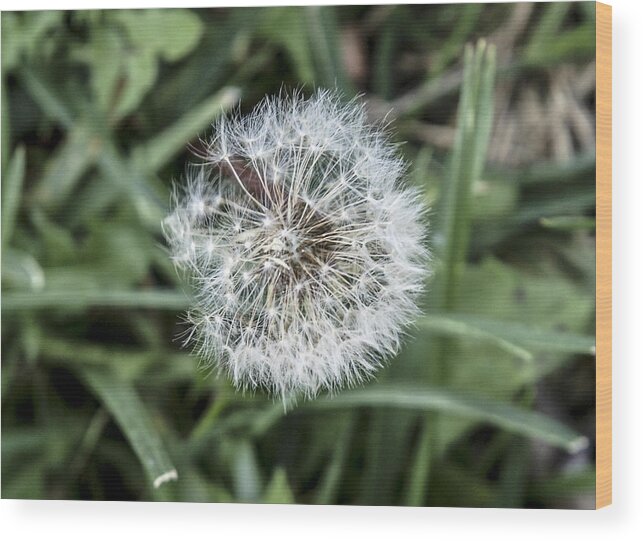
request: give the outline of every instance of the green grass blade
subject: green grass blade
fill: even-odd
[[[289,484],[286,472],[282,467],[277,467],[274,472],[272,477],[266,488],[262,499],[262,503],[273,504],[295,504],[295,498]]]
[[[445,336],[458,336],[466,338],[481,339],[493,343],[502,349],[526,361],[533,361],[533,352],[595,354],[595,341],[594,337],[536,327],[514,322],[510,322],[463,314],[449,314],[445,315],[435,314],[424,316],[417,323],[418,327]]]
[[[232,470],[233,482],[236,496],[239,501],[249,503],[258,503],[262,490],[262,485],[258,463],[255,449],[252,443],[247,440],[243,440],[236,444],[234,453]]]
[[[43,288],[45,283],[45,276],[42,268],[39,262],[30,254],[10,247],[3,249],[2,255],[2,281],[3,287],[9,287],[19,289],[25,289],[37,292]],[[3,306],[7,295],[11,297],[12,293],[3,293]]]
[[[144,309],[181,310],[187,308],[190,299],[180,291],[159,289],[155,290],[139,290],[127,291],[94,289],[85,291],[81,290],[49,290],[45,289],[37,292],[8,292],[2,295],[2,310],[7,312],[29,310],[58,309],[86,309],[92,307],[100,307]]]
[[[157,389],[163,387],[171,377],[179,379],[187,379],[193,382],[195,365],[194,359],[187,354],[170,351],[160,348],[149,347],[145,348],[126,348],[122,346],[108,346],[86,340],[66,339],[49,334],[42,337],[39,353],[40,359],[48,365],[55,366],[63,366],[69,369],[78,371],[84,368],[104,370],[108,368],[123,381],[131,382],[138,381],[142,385]]]
[[[67,106],[34,72],[27,68],[22,67],[19,73],[19,78],[31,96],[41,108],[47,117],[58,122],[67,129],[71,129],[73,125],[74,121],[72,113]]]
[[[149,94],[146,100],[157,111],[163,111],[163,119],[177,119],[196,107],[214,93],[218,89],[231,82],[229,78],[229,68],[231,63],[241,62],[245,65],[259,55],[254,49],[248,57],[237,58],[237,52],[240,37],[246,35],[250,38],[266,12],[271,13],[277,8],[244,10],[240,9],[231,10],[227,17],[217,17],[206,24],[202,40],[193,52],[173,68],[172,72],[164,75],[162,85],[156,85],[154,92]],[[195,86],[195,74],[199,80]],[[177,101],[177,96],[182,97]]]
[[[493,47],[488,47],[482,40],[475,49],[468,45],[465,54],[464,78],[458,110],[458,122],[451,163],[450,176],[445,186],[442,207],[439,254],[444,265],[437,291],[440,296],[439,305],[446,309],[453,308],[457,286],[460,280],[468,249],[470,230],[472,185],[480,178],[486,157],[490,131],[493,119],[493,93],[495,69],[495,53]]]
[[[588,23],[583,25],[562,33],[558,35],[556,40],[551,40],[543,47],[531,55],[525,62],[530,66],[547,67],[571,60],[590,59],[594,59],[595,49],[596,29],[594,23]]]
[[[486,44],[482,41],[477,45],[481,55],[478,94],[475,104],[476,124],[474,131],[474,149],[472,149],[472,169],[470,170],[471,182],[476,182],[480,179],[485,165],[494,118],[494,94],[496,70],[496,51],[495,46]]]
[[[429,315],[422,318],[417,322],[417,326],[422,329],[425,329],[442,336],[454,336],[484,340],[494,344],[503,350],[527,362],[533,361],[533,354],[529,351],[522,347],[469,322],[464,321],[450,316],[433,315]]]
[[[385,407],[426,411],[437,411],[451,415],[464,417],[493,425],[511,432],[540,440],[573,453],[583,449],[588,445],[587,438],[556,421],[539,413],[478,396],[442,389],[401,385],[383,385],[345,392],[333,398],[319,399],[311,403],[309,407],[317,409],[338,409],[362,407]]]
[[[484,4],[480,3],[464,4],[456,21],[454,21],[452,28],[448,36],[446,36],[435,61],[431,63],[430,72],[433,77],[442,72],[453,60],[457,58],[462,50],[464,43],[471,38],[471,34],[479,20],[481,11],[483,10]]]
[[[47,207],[55,207],[64,203],[84,174],[96,159],[100,151],[101,143],[100,138],[93,133],[89,126],[82,124],[76,124],[68,133],[65,141],[57,148],[55,153],[48,161],[45,167],[43,176],[37,183],[34,194],[37,201]]]
[[[340,34],[334,6],[310,6],[305,8],[305,13],[311,46],[316,63],[318,79],[315,83],[331,88],[337,87],[344,92],[350,97],[354,92],[344,70],[338,46]]]
[[[133,386],[104,371],[85,368],[81,374],[97,396],[116,421],[139,459],[154,488],[158,488],[166,482],[178,479],[178,474],[168,455],[164,445],[144,405]]]
[[[538,501],[547,507],[556,505],[561,500],[577,497],[580,495],[588,495],[595,494],[596,486],[596,473],[593,467],[579,472],[573,472],[563,473],[554,477],[534,482],[528,489],[528,493],[530,498]]]
[[[532,222],[539,222],[544,218],[555,216],[567,215],[582,214],[592,209],[595,205],[596,198],[594,184],[577,188],[564,196],[561,189],[556,198],[543,196],[535,198],[518,211],[512,216],[511,221],[515,226],[526,224]]]
[[[303,84],[315,84],[315,68],[313,55],[307,27],[306,15],[304,11],[307,8],[300,6],[284,6],[282,7],[272,7],[259,13],[262,18],[261,23],[258,27],[259,33],[267,39],[268,43],[272,42],[284,48],[288,54],[293,65],[294,71],[299,81]]]
[[[563,231],[594,231],[596,226],[596,222],[595,218],[584,216],[557,216],[553,217],[545,217],[541,218],[540,223],[544,228]]]
[[[502,179],[522,185],[532,185],[542,183],[566,183],[578,180],[590,179],[592,183],[595,176],[595,152],[591,151],[586,151],[563,163],[559,163],[554,161],[542,161],[524,168],[506,170],[492,169],[486,173],[488,177],[494,179]]]
[[[319,488],[316,494],[316,498],[315,503],[322,505],[331,505],[335,500],[337,491],[338,491],[343,470],[345,466],[350,444],[353,429],[355,425],[355,414],[349,413],[341,418],[339,425],[337,442],[329,463],[320,482]]]
[[[431,443],[432,434],[430,429],[430,425],[424,424],[421,428],[420,436],[407,481],[407,487],[404,504],[411,507],[423,505],[425,500],[427,482],[430,470],[431,460]]]
[[[133,159],[127,159],[122,156],[114,141],[106,140],[97,163],[102,174],[114,187],[114,195],[121,193],[126,194],[136,209],[141,221],[153,230],[159,230],[165,211],[165,202],[156,186],[151,183],[152,178],[144,173],[145,169],[138,166],[138,162]]]
[[[385,495],[394,492],[399,479],[405,476],[403,464],[399,461],[391,461],[390,456],[402,456],[409,447],[415,423],[415,415],[402,412],[385,409],[374,412],[368,424],[368,434],[365,438],[366,450],[363,461],[363,472],[361,476],[359,493],[356,503],[360,505],[383,505],[386,501]]]
[[[196,134],[202,131],[216,118],[236,105],[240,98],[240,90],[235,87],[226,87],[187,113],[174,124],[157,136],[134,150],[134,159],[148,172],[156,172],[174,158],[177,153],[184,149],[186,142],[192,140]]]
[[[504,508],[519,508],[524,500],[525,490],[530,472],[529,469],[529,453],[525,453],[525,445],[515,436],[509,439],[509,444],[505,450],[501,464],[499,465],[498,478],[493,503],[493,507]]]
[[[540,56],[540,50],[546,47],[559,32],[564,20],[573,4],[566,2],[554,2],[547,5],[545,10],[533,32],[524,52],[525,59],[529,60]]]
[[[479,180],[485,163],[490,133],[493,121],[493,101],[496,60],[494,47],[481,40],[474,49],[470,44],[465,47],[463,79],[458,107],[456,132],[449,174],[441,200],[440,228],[437,237],[436,251],[441,263],[436,282],[434,303],[440,310],[449,311],[454,309],[460,283],[467,259],[470,233],[472,187]],[[441,422],[439,414],[432,413],[426,417],[422,429],[427,444],[418,446],[413,461],[417,468],[431,460],[432,446],[437,445]],[[447,337],[435,343],[433,354],[437,360],[436,367],[435,384],[447,386],[450,375],[450,366],[446,357],[450,348]],[[506,341],[500,341],[502,345],[524,359],[530,357],[527,352]],[[415,501],[424,501],[426,483],[415,486]]]
[[[591,336],[578,335],[570,332],[556,331],[514,322],[510,322],[465,315],[456,316],[463,322],[487,332],[518,344],[530,350],[557,353],[595,354],[595,338]]]
[[[2,247],[4,248],[12,235],[20,203],[22,188],[24,182],[26,161],[25,150],[23,146],[19,146],[16,150],[13,155],[7,171],[6,177],[2,180],[2,215],[1,219],[2,233]]]
[[[393,56],[395,51],[398,27],[398,14],[394,8],[385,21],[382,28],[379,33],[374,51],[373,71],[374,85],[375,92],[383,99],[390,100],[391,98],[393,82],[392,72],[393,62]]]
[[[523,53],[523,61],[525,65],[534,66],[550,67],[566,59],[580,56],[591,58],[595,50],[595,17],[587,17],[585,23],[579,25],[570,30],[565,30],[565,21],[573,4],[566,2],[554,2],[549,4],[534,31]]]
[[[2,99],[0,101],[0,121],[1,161],[2,173],[6,172],[6,165],[9,161],[9,154],[11,150],[11,132],[9,96],[7,90],[6,77],[2,76],[0,84],[0,90]]]

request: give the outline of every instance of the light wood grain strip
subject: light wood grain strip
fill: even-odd
[[[596,347],[596,509],[611,504],[612,500],[612,238],[612,39],[612,6],[596,2],[596,9],[596,223],[596,271]]]

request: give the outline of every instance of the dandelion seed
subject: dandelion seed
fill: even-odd
[[[404,329],[418,313],[416,301],[427,273],[427,252],[424,246],[423,206],[417,191],[401,186],[406,167],[382,131],[367,124],[363,108],[354,102],[343,104],[333,92],[319,91],[308,100],[300,96],[266,98],[248,116],[217,121],[202,164],[189,169],[183,188],[173,196],[173,211],[162,224],[176,265],[191,277],[197,299],[187,318],[193,327],[188,335],[204,365],[224,371],[238,388],[263,388],[284,397],[299,393],[310,398],[322,390],[336,390],[371,376],[387,357],[397,352]]]

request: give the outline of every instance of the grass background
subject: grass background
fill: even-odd
[[[593,2],[540,4],[312,7],[2,13],[2,498],[155,500],[288,503],[529,507],[592,507],[594,502],[594,395],[595,15]],[[237,394],[226,381],[196,371],[197,360],[178,347],[179,316],[189,300],[168,259],[160,232],[172,182],[192,158],[185,147],[206,132],[212,119],[239,104],[242,111],[282,87],[339,87],[349,97],[362,92],[373,120],[388,119],[410,167],[409,181],[423,188],[431,209],[430,239],[436,268],[423,303],[425,311],[401,352],[370,384],[289,408],[264,396]]]

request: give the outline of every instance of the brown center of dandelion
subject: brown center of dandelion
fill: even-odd
[[[241,157],[233,157],[222,165],[222,172],[227,179],[238,184],[253,198],[271,212],[274,217],[266,225],[263,238],[255,240],[263,249],[267,261],[274,263],[273,272],[280,275],[283,288],[293,281],[297,282],[314,277],[333,264],[332,254],[342,249],[338,235],[333,233],[335,227],[334,220],[320,212],[298,195],[293,202],[286,183],[277,184],[270,178],[262,178],[252,165],[245,163]]]

